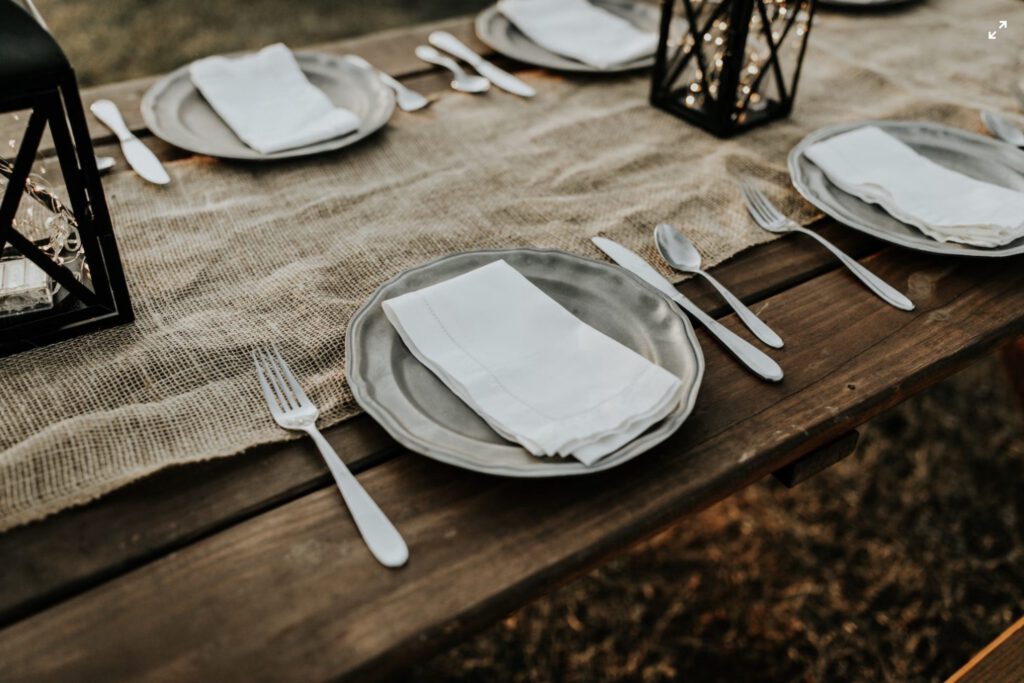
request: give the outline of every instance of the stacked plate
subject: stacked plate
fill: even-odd
[[[406,448],[446,463],[478,472],[517,477],[548,477],[586,474],[610,469],[630,460],[669,437],[681,426],[692,410],[703,375],[704,360],[692,328],[679,307],[624,270],[610,264],[556,251],[519,249],[456,254],[410,270],[384,284],[351,319],[346,337],[346,369],[348,382],[358,403]],[[441,282],[501,259],[584,322],[672,373],[683,382],[679,407],[634,440],[590,466],[571,458],[533,456],[520,445],[504,440],[409,351],[383,312],[381,302]]]
[[[1003,257],[1024,253],[1024,237],[999,247],[987,248],[933,240],[914,227],[896,219],[879,206],[868,203],[838,188],[806,155],[806,150],[814,144],[865,125],[878,127],[931,161],[978,180],[1024,193],[1024,153],[1003,142],[939,124],[915,121],[872,121],[834,126],[816,131],[802,140],[789,154],[788,165],[793,185],[804,197],[822,211],[839,222],[881,239],[916,250],[941,254],[983,257]]]

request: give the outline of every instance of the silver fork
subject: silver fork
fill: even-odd
[[[389,567],[400,567],[408,560],[408,549],[401,535],[360,484],[316,427],[319,411],[307,396],[275,345],[271,348],[252,351],[259,383],[271,413],[278,425],[285,429],[305,432],[311,437],[319,449],[364,540],[374,557],[382,564]]]
[[[914,310],[914,304],[904,295],[882,280],[820,235],[801,226],[781,213],[768,199],[764,194],[744,180],[741,184],[741,192],[749,213],[762,228],[774,233],[799,232],[812,237],[832,252],[838,259],[845,266],[878,296],[896,308],[907,311]]]
[[[981,118],[984,125],[991,134],[1005,142],[1018,147],[1024,148],[1024,132],[1013,125],[1009,120],[994,112],[985,110],[981,114]]]

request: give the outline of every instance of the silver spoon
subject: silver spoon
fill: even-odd
[[[356,55],[347,55],[346,59],[350,62],[375,74],[380,81],[395,92],[397,105],[402,111],[411,112],[420,110],[430,105],[430,100],[421,94],[405,86],[399,81],[388,74],[378,69],[361,57]]]
[[[1024,132],[1017,128],[1008,120],[995,112],[989,111],[982,111],[981,116],[982,122],[991,134],[1005,142],[1015,146],[1024,148]]]
[[[432,47],[420,45],[415,50],[416,57],[424,61],[445,68],[452,72],[454,79],[451,83],[451,87],[458,91],[476,94],[486,92],[490,87],[490,82],[483,77],[469,75],[452,59],[443,55]]]
[[[659,224],[654,231],[655,242],[659,252],[667,263],[677,271],[700,275],[711,284],[733,309],[741,320],[755,336],[765,344],[774,348],[782,348],[784,344],[783,340],[745,305],[711,275],[701,269],[701,255],[689,239],[674,227],[668,224]]]

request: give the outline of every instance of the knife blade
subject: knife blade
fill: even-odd
[[[116,105],[108,100],[98,100],[89,107],[92,113],[117,136],[126,160],[137,173],[146,180],[155,184],[164,185],[170,183],[170,178],[163,166],[152,151],[141,142],[130,130],[125,123]]]
[[[636,253],[612,240],[601,237],[595,237],[591,240],[598,248],[620,266],[637,276],[669,297],[705,327],[718,341],[750,370],[765,380],[776,382],[783,379],[783,370],[774,360],[745,340],[709,316],[678,291],[670,281],[655,270],[649,263]]]
[[[481,75],[494,85],[506,91],[519,96],[529,98],[535,96],[536,92],[533,88],[520,79],[488,61],[474,51],[453,35],[445,31],[432,31],[428,37],[428,42],[436,48],[446,51],[461,60],[469,64]]]

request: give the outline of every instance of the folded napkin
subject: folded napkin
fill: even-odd
[[[358,129],[361,120],[353,112],[335,106],[324,93],[309,82],[290,50],[279,42],[255,53],[236,58],[216,56],[195,61],[189,68],[191,80],[214,110],[246,145],[264,154],[300,147],[341,136]]]
[[[671,412],[680,402],[681,382],[676,376],[580,321],[504,261],[500,260],[437,284],[382,302],[384,312],[414,356],[503,437],[519,443],[536,456],[571,455],[589,465],[621,447]]]
[[[591,4],[585,0],[501,0],[497,3],[498,11],[536,44],[550,51],[598,68],[608,68],[653,55],[659,39],[656,34],[642,31],[626,20]]]
[[[879,205],[898,220],[914,226],[933,239],[944,242],[956,242],[982,247],[998,247],[1024,236],[1024,194],[974,179],[933,162],[875,126],[866,126],[835,136],[807,148],[806,155],[840,189],[865,201]]]

